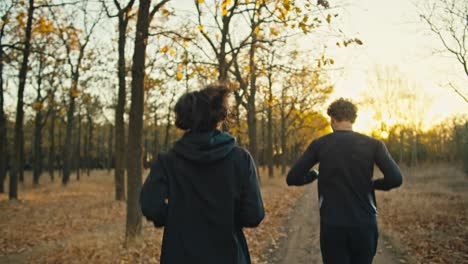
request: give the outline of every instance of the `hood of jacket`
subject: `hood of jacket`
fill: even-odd
[[[217,130],[210,131],[190,131],[185,133],[179,140],[175,142],[173,149],[177,154],[189,160],[202,163],[208,163],[222,159],[230,153],[236,144],[235,138],[228,133]]]

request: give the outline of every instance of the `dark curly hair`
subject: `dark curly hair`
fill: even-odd
[[[217,125],[228,117],[228,97],[231,91],[227,85],[215,84],[214,85],[210,85],[201,90],[186,93],[179,98],[174,108],[174,111],[176,115],[175,124],[179,129],[186,130],[203,131],[216,129]]]
[[[356,119],[357,115],[357,107],[350,100],[342,98],[340,98],[331,103],[327,110],[327,114],[331,117],[332,117],[338,121],[349,121],[352,123],[354,123]]]

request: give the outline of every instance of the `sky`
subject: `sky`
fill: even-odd
[[[468,104],[458,95],[449,88],[448,83],[453,83],[466,95],[468,95],[468,78],[463,71],[461,64],[450,54],[437,52],[444,49],[439,41],[428,29],[425,23],[419,19],[418,12],[414,2],[406,0],[345,0],[335,25],[343,30],[347,35],[359,37],[365,45],[342,48],[330,46],[328,53],[335,57],[337,67],[343,67],[343,70],[331,76],[336,88],[332,98],[347,97],[359,101],[363,94],[370,91],[369,80],[377,66],[396,66],[427,100],[424,109],[424,124],[426,128],[435,123],[440,122],[446,117],[456,114],[468,113]],[[364,107],[355,124],[355,129],[363,131],[368,130],[371,125],[372,110]]]
[[[310,38],[327,44],[326,54],[334,59],[337,70],[330,71],[330,82],[336,86],[330,100],[342,97],[350,98],[357,102],[362,100],[363,95],[370,92],[369,80],[373,75],[376,68],[385,66],[396,67],[408,80],[421,96],[418,100],[425,100],[424,109],[420,109],[424,116],[423,128],[427,128],[449,116],[463,113],[468,114],[468,104],[448,86],[449,82],[454,84],[468,97],[468,78],[463,71],[461,65],[451,54],[436,52],[438,50],[443,50],[443,46],[420,19],[414,1],[427,1],[425,0],[329,0],[332,6],[338,6],[324,12],[339,13],[338,17],[333,19],[330,27],[330,31],[342,30],[346,36],[357,37],[363,41],[363,45],[351,45],[346,48],[335,46],[337,38],[321,39],[320,35],[312,32]],[[359,113],[355,126],[356,131],[368,132],[378,125],[373,117],[373,109],[361,105]],[[180,13],[194,12],[193,0],[173,0],[173,4]],[[111,39],[115,32],[108,25],[100,30],[100,42],[104,39]],[[324,114],[329,103],[320,107]],[[304,43],[309,43],[308,39],[304,38]]]
[[[335,90],[329,101],[341,97],[349,98],[359,103],[362,99],[362,95],[370,92],[369,80],[377,67],[396,67],[404,76],[420,96],[417,100],[423,101],[421,110],[423,117],[423,130],[451,116],[464,113],[468,115],[468,104],[448,86],[449,82],[455,84],[464,94],[468,96],[468,78],[463,71],[461,64],[450,54],[439,52],[444,50],[439,40],[429,31],[427,26],[419,17],[419,12],[416,6],[416,1],[427,1],[425,0],[329,0],[333,9],[324,11],[340,14],[330,25],[330,32],[336,32],[339,28],[347,37],[357,37],[363,41],[364,45],[351,45],[346,48],[335,46],[337,39],[332,37],[326,43],[326,52],[328,56],[334,59],[337,70],[330,71],[330,82],[335,85]],[[368,133],[378,125],[373,116],[373,109],[365,106],[361,106],[355,125],[356,130]],[[176,5],[178,9],[190,10],[193,6],[193,0],[176,0]],[[305,48],[312,39],[317,40],[317,34],[311,33],[310,39],[304,38],[303,43]],[[321,110],[325,113],[328,104],[324,104]]]

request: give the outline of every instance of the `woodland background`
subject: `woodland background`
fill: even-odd
[[[125,244],[128,255],[121,255],[121,259],[138,259],[146,254],[131,247],[143,231],[151,228],[143,223],[138,204],[139,191],[149,163],[157,154],[170,148],[172,142],[183,134],[174,125],[173,106],[180,95],[214,82],[228,82],[233,88],[229,122],[223,127],[236,137],[240,145],[248,149],[261,169],[259,176],[266,196],[267,210],[275,224],[260,232],[275,233],[286,216],[280,212],[293,205],[302,189],[287,192],[282,181],[288,167],[297,159],[312,140],[331,131],[324,110],[334,91],[332,72],[339,71],[332,56],[323,44],[325,38],[336,40],[336,46],[345,49],[351,45],[365,45],[361,39],[345,34],[333,24],[342,9],[325,0],[314,1],[272,0],[198,0],[182,7],[177,1],[59,0],[8,0],[0,2],[0,196],[1,257],[21,256],[16,261],[25,260],[24,252],[47,251],[51,242],[80,230],[106,229],[105,225],[119,218],[117,248]],[[429,127],[423,126],[426,108],[425,98],[396,66],[377,66],[369,81],[374,90],[356,101],[359,106],[372,107],[379,126],[366,132],[385,142],[396,161],[413,175],[419,170],[426,172],[427,168],[447,168],[440,177],[455,177],[453,181],[465,186],[468,172],[468,119],[465,111]],[[420,15],[443,48],[467,74],[468,3],[452,0],[434,0]],[[466,223],[466,190],[454,196],[465,216],[461,221]],[[277,234],[257,248],[261,253],[277,240]],[[461,249],[466,252],[467,227],[461,229]],[[453,86],[448,92],[466,99],[461,88]],[[95,250],[80,257],[92,259],[101,254]],[[151,252],[158,252],[152,241],[145,244]],[[82,213],[92,214],[96,210],[95,218],[82,219]],[[66,259],[77,252],[61,252]],[[84,241],[76,237],[78,251]],[[49,221],[58,225],[45,228]],[[23,229],[14,222],[33,228]],[[95,206],[96,199],[105,206]],[[281,201],[276,195],[288,198]]]

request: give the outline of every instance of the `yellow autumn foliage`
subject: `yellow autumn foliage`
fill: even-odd
[[[179,82],[183,77],[183,73],[180,71],[178,71],[176,75],[176,78]]]

